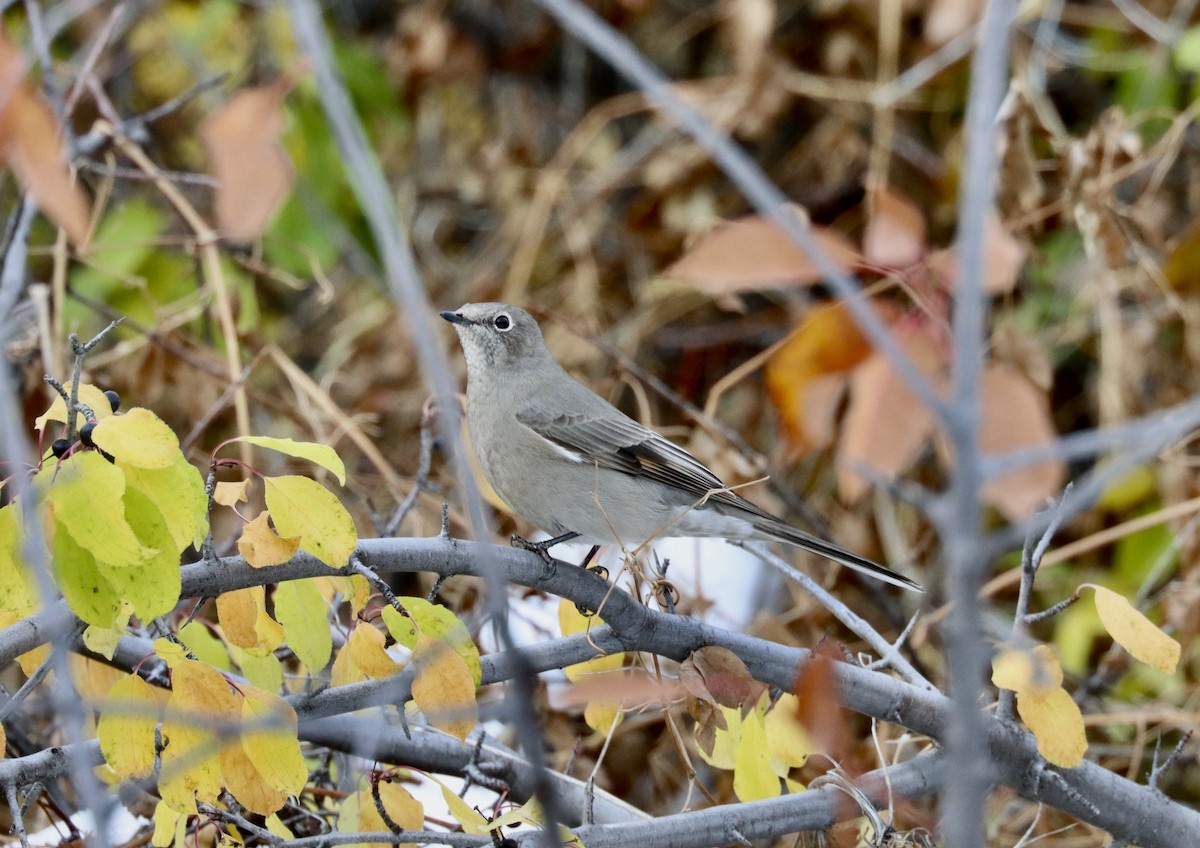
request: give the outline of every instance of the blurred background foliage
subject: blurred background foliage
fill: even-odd
[[[717,224],[753,211],[704,154],[656,115],[641,96],[531,5],[513,0],[353,0],[328,8],[338,62],[408,230],[429,295],[439,309],[485,299],[518,302],[542,318],[549,345],[569,369],[630,412],[682,441],[733,484],[771,474],[751,495],[800,521],[802,502],[844,545],[915,567],[930,587],[940,580],[935,539],[919,512],[883,491],[850,502],[837,493],[834,445],[799,451],[757,369],[720,383],[794,330],[830,295],[819,282],[792,280],[727,291],[675,279],[667,271]],[[1002,115],[997,217],[1025,257],[1011,286],[993,297],[991,355],[1038,388],[1057,434],[1119,422],[1178,403],[1200,390],[1200,136],[1195,127],[1200,27],[1172,2],[1034,2],[1023,3],[1012,50],[1013,81]],[[377,256],[282,4],[131,0],[107,34],[111,3],[62,2],[47,7],[58,85],[69,88],[101,36],[90,75],[125,120],[186,94],[185,102],[151,124],[139,142],[199,211],[211,217],[215,194],[200,126],[239,90],[287,81],[281,139],[295,182],[261,239],[224,247],[257,433],[325,441],[340,450],[352,472],[347,501],[365,529],[373,511],[386,517],[413,482],[426,394],[405,326],[379,278]],[[915,245],[920,257],[953,241],[969,71],[963,50],[980,10],[973,0],[720,0],[606,0],[592,5],[676,81],[682,93],[743,143],[772,180],[817,223],[860,244],[869,221],[868,186],[884,186],[920,212],[927,230]],[[90,380],[154,409],[180,433],[198,464],[235,426],[227,404],[222,341],[189,229],[156,187],[109,147],[88,156],[78,176],[101,210],[90,251],[71,260],[53,327],[88,337],[116,315],[129,316],[113,347],[89,360]],[[1091,729],[1110,768],[1138,773],[1145,734],[1195,725],[1200,593],[1194,508],[1175,509],[1172,519],[1089,546],[1098,531],[1177,507],[1197,497],[1196,450],[1188,441],[1113,485],[1091,510],[1065,527],[1055,544],[1081,542],[1079,552],[1040,575],[1033,610],[1057,603],[1089,579],[1136,599],[1186,646],[1179,674],[1166,678],[1115,653],[1088,603],[1038,625],[1036,635],[1055,644],[1086,712],[1129,711],[1131,719]],[[858,271],[900,326],[942,324],[953,286],[923,288],[907,271],[865,263]],[[24,310],[29,333],[7,332],[7,358],[24,373],[31,418],[46,406],[40,375],[61,360],[62,339],[39,336],[32,310]],[[824,611],[786,592],[758,625],[770,637],[810,645],[833,627]],[[636,749],[666,756],[661,726],[649,721],[622,729],[647,738],[609,754],[609,782]],[[928,439],[901,471],[909,480],[940,486],[946,462]],[[54,273],[54,228],[40,220],[34,230],[31,279],[49,283]],[[437,530],[442,494],[428,491],[399,532],[425,535]],[[708,410],[747,444],[740,451],[681,412],[679,398]],[[900,609],[840,574],[829,574],[859,596],[872,617],[904,622]],[[108,109],[85,89],[71,118],[72,133],[82,136]],[[297,363],[344,415],[332,416],[280,366],[282,359]],[[4,3],[8,38],[29,52],[29,29],[19,4]],[[922,627],[913,640],[920,660],[937,665],[936,630]],[[355,427],[380,449],[391,471],[370,460],[348,437]],[[20,194],[8,176],[0,184],[6,220]],[[562,718],[560,749],[569,752],[578,719]],[[995,597],[1011,609],[1016,583],[1011,580]],[[449,474],[436,460],[434,478],[448,491]],[[646,385],[642,371],[665,382],[667,394]],[[1195,798],[1199,771],[1180,778]],[[733,261],[756,262],[750,243]]]

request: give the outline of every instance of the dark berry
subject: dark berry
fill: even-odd
[[[117,412],[120,405],[120,396],[116,391],[108,390],[103,393],[110,403],[112,412]]]
[[[57,458],[61,459],[70,448],[71,444],[68,440],[60,438],[54,441],[51,446],[52,453]]]
[[[94,430],[97,426],[97,422],[88,422],[79,430],[79,437],[83,444],[88,447],[96,447],[92,438]]]

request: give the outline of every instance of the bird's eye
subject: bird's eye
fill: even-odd
[[[501,313],[494,318],[493,323],[496,329],[502,332],[510,330],[513,326],[510,318],[507,314]]]

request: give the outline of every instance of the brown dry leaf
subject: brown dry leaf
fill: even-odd
[[[11,168],[23,188],[32,195],[40,209],[58,226],[62,228],[78,250],[85,250],[90,216],[88,200],[73,180],[65,159],[62,133],[52,112],[44,100],[30,91],[24,83],[24,64],[19,50],[0,34],[0,163]]]
[[[860,466],[871,469],[885,477],[896,478],[914,462],[934,430],[935,420],[933,414],[910,388],[886,357],[875,353],[856,370],[851,379],[851,398],[842,423],[842,436],[836,456],[839,490],[843,498],[852,502],[862,497],[869,488],[868,482],[855,470]],[[918,371],[935,381],[945,367],[945,359],[936,342],[920,330],[910,330],[897,339]]]
[[[697,241],[683,256],[667,269],[666,275],[679,280],[702,292],[714,295],[726,295],[746,291],[792,285],[811,285],[820,281],[822,276],[813,263],[774,222],[761,216],[748,216],[719,226]],[[848,238],[832,230],[811,226],[811,235],[835,264],[844,269],[853,268],[861,257]]]
[[[870,355],[870,345],[843,304],[836,303],[809,311],[787,342],[768,360],[765,369],[766,384],[772,402],[779,411],[790,442],[799,451],[819,450],[831,445],[834,436],[833,426],[844,378],[840,376],[854,368]],[[883,305],[876,303],[875,308],[885,320],[889,317]]]
[[[737,708],[756,702],[765,686],[753,679],[743,661],[730,650],[717,646],[707,646],[692,653],[680,668],[680,681],[689,694],[715,705]]]
[[[851,735],[842,711],[842,699],[834,666],[837,651],[828,642],[816,647],[799,670],[793,691],[796,696],[795,715],[803,726],[812,750],[822,752],[833,760],[844,763],[852,745]]]
[[[868,220],[863,239],[863,252],[867,259],[877,264],[892,268],[906,268],[917,262],[925,249],[926,233],[926,223],[923,213],[912,201],[886,186],[872,187],[868,193]]]
[[[1041,446],[1052,442],[1056,437],[1045,396],[1023,375],[1009,366],[993,363],[985,367],[981,380],[982,418],[979,439],[981,449],[986,453],[994,454]],[[1059,492],[1066,475],[1065,463],[1055,458],[1023,467],[986,482],[982,489],[983,499],[998,508],[1010,521],[1018,521],[1031,515],[1045,499]]]
[[[1013,236],[993,208],[985,219],[984,248],[984,290],[991,295],[1005,294],[1013,290],[1026,257],[1025,247]],[[927,260],[930,271],[937,275],[946,290],[954,290],[959,278],[959,262],[952,249],[942,249],[931,253]]]
[[[238,241],[254,240],[263,233],[275,211],[291,190],[294,174],[290,163],[278,139],[285,125],[281,105],[293,82],[285,76],[272,85],[240,91],[226,105],[209,116],[201,127],[201,135],[212,162],[212,171],[219,183],[216,195],[216,216],[219,231],[223,237]]]

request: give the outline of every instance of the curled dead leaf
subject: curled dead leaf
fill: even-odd
[[[719,226],[698,240],[683,256],[667,269],[666,275],[688,284],[699,291],[713,295],[723,295],[775,287],[816,284],[823,276],[809,257],[770,219],[760,216],[748,216]],[[836,231],[818,227],[810,227],[811,236],[839,268],[850,269],[859,262],[859,254],[850,240]]]
[[[857,368],[850,381],[851,398],[843,421],[836,459],[839,490],[843,498],[852,502],[862,497],[870,485],[856,470],[860,467],[869,468],[885,478],[895,479],[913,463],[934,431],[935,420],[933,414],[911,389],[887,357],[875,354]],[[939,346],[929,335],[917,329],[909,329],[897,338],[914,366],[932,382],[938,381],[945,366],[945,358]]]

